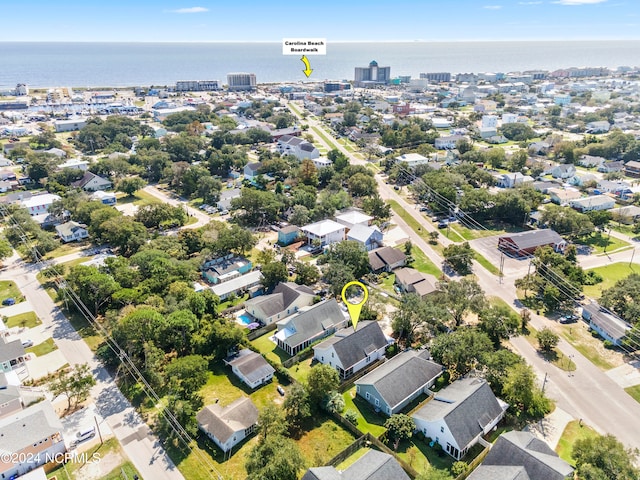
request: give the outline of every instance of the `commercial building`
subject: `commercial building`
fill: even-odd
[[[420,73],[420,79],[426,79],[432,83],[442,83],[451,81],[451,72],[430,72],[428,73]]]
[[[368,67],[356,67],[355,72],[354,79],[356,87],[364,87],[377,84],[382,85],[387,84],[391,78],[390,73],[390,67],[380,67],[375,60],[370,63]]]
[[[175,89],[180,92],[187,91],[214,91],[219,90],[220,86],[218,80],[209,80],[207,81],[177,81]]]
[[[250,91],[256,89],[256,75],[252,73],[227,73],[227,79],[228,89],[231,91]]]

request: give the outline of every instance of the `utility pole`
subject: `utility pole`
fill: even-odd
[[[97,419],[97,418],[94,414],[94,419],[96,426],[100,439],[101,445],[104,443],[100,428]]]
[[[542,393],[544,393],[545,388],[548,376],[547,372],[545,372],[545,376],[543,382],[541,390],[542,390]]]
[[[632,252],[632,254],[629,264],[630,267],[632,265],[636,249],[634,248]]]
[[[503,278],[504,274],[503,269],[504,271],[504,255],[505,254],[501,253],[500,263],[499,282],[501,285],[503,282]]]

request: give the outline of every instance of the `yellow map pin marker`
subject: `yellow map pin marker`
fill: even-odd
[[[362,307],[368,298],[368,290],[366,286],[362,283],[358,281],[351,281],[346,284],[343,288],[341,294],[343,301],[347,307],[353,326],[355,332],[357,325],[362,308]],[[353,286],[360,287],[363,291],[363,296],[362,300],[358,303],[352,303],[348,300],[346,295],[348,288]]]

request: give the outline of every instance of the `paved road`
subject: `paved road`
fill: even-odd
[[[161,448],[159,441],[152,433],[128,401],[121,393],[108,373],[97,361],[90,349],[73,328],[68,320],[56,306],[36,278],[37,267],[23,262],[16,254],[5,262],[7,267],[0,275],[0,279],[14,280],[45,326],[51,330],[51,335],[70,364],[88,363],[92,369],[98,384],[92,389],[92,397],[95,401],[98,412],[103,416],[121,444],[126,454],[144,479],[184,480],[184,478]]]
[[[576,418],[580,418],[601,432],[613,434],[629,447],[640,448],[640,404],[634,400],[616,383],[564,340],[557,346],[561,352],[572,358],[577,368],[570,376],[542,359],[532,345],[524,338],[513,338],[512,344],[518,353],[531,364],[542,382],[547,373],[545,389],[549,396],[557,401],[559,406]],[[502,281],[474,261],[474,271],[482,288],[490,295],[499,297],[516,310],[520,309],[513,280],[526,273],[515,268],[505,269],[505,276]],[[432,224],[417,211],[414,205],[408,203],[383,181],[380,176],[376,174],[381,198],[396,200],[426,231],[436,230]],[[423,239],[399,217],[394,215],[394,219],[408,234],[413,244],[419,248],[437,265],[441,265],[442,259]],[[534,313],[530,322],[535,329],[541,329],[553,322]],[[608,263],[609,259],[605,256],[586,259],[580,264],[592,263],[594,267]],[[337,148],[355,164],[365,164],[364,160],[357,158],[336,142]],[[612,261],[628,261],[632,254],[632,250],[611,255]],[[319,122],[308,117],[305,121],[311,125],[319,126]],[[439,241],[446,246],[452,242],[441,235]],[[320,143],[325,144],[319,137]]]

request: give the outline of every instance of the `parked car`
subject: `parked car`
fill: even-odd
[[[31,347],[35,344],[34,343],[32,340],[28,339],[22,341],[22,346],[25,348]]]
[[[572,323],[576,323],[578,320],[578,316],[574,315],[567,315],[559,318],[559,323],[564,324]]]
[[[9,306],[13,305],[16,303],[15,298],[11,297],[10,297],[8,298],[7,298],[2,301],[2,305]]]
[[[282,396],[286,395],[285,394],[285,390],[279,385],[278,384],[277,389],[278,393]]]
[[[437,227],[440,229],[445,228],[447,227],[449,222],[446,220],[442,220],[438,223]]]

